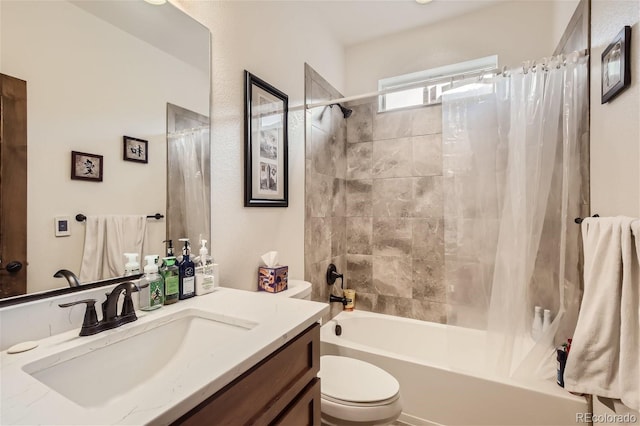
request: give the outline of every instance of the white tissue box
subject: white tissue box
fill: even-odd
[[[260,266],[258,272],[258,290],[273,293],[277,293],[288,289],[288,266],[280,266],[272,267]]]

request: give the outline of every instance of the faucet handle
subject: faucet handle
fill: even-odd
[[[136,319],[135,308],[133,303],[131,293],[134,292],[139,292],[141,288],[148,286],[148,282],[146,286],[141,287],[130,281],[122,284],[126,291],[125,294],[121,314],[121,316],[131,316]]]
[[[95,308],[96,299],[85,299],[83,300],[61,304],[57,305],[62,308],[71,307],[80,304],[84,303],[87,305],[80,334],[80,336],[94,334],[96,333],[91,331],[98,325],[97,314]]]

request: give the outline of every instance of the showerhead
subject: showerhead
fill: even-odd
[[[335,103],[335,104],[328,105],[332,108],[335,105],[337,105],[341,110],[345,119],[350,117],[353,111],[352,109],[347,108],[343,106],[339,103]]]

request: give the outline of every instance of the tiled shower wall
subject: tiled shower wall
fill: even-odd
[[[326,269],[333,262],[345,277],[345,286],[356,289],[356,308],[366,310],[443,323],[446,318],[446,290],[443,282],[444,268],[444,243],[441,106],[434,106],[381,113],[377,113],[377,97],[346,105],[354,111],[346,120],[338,107],[315,107],[306,111],[305,236],[305,280],[312,282],[312,300],[328,301],[331,288],[326,284]],[[305,75],[306,104],[341,98],[340,94],[307,64]],[[341,304],[333,303],[330,317],[342,309]]]
[[[443,281],[444,259],[444,243],[441,106],[433,106],[382,113],[377,113],[377,97],[350,106],[354,113],[347,120],[346,219],[346,257],[349,286],[356,289],[357,308],[383,313],[443,323],[446,318],[446,291]]]
[[[346,121],[338,107],[322,106],[306,110],[305,183],[305,280],[312,282],[312,300],[328,302],[331,288],[326,284],[326,270],[332,262],[340,273],[345,273],[345,286],[347,285],[346,266],[346,204],[345,200],[346,172]],[[343,97],[334,88],[309,66],[305,64],[305,99],[307,104],[322,102]],[[334,302],[330,315],[334,317],[343,307]]]

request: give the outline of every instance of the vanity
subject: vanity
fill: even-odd
[[[164,424],[209,425],[269,424],[296,425],[320,423],[319,350],[319,326],[317,322],[328,309],[326,304],[282,297],[265,297],[261,294],[219,287],[215,292],[149,312],[137,311],[137,321],[90,336],[80,337],[78,328],[40,339],[35,349],[17,354],[0,353],[0,424]],[[10,318],[0,309],[0,322]],[[73,307],[76,317],[84,307]],[[79,301],[83,295],[74,295]]]

